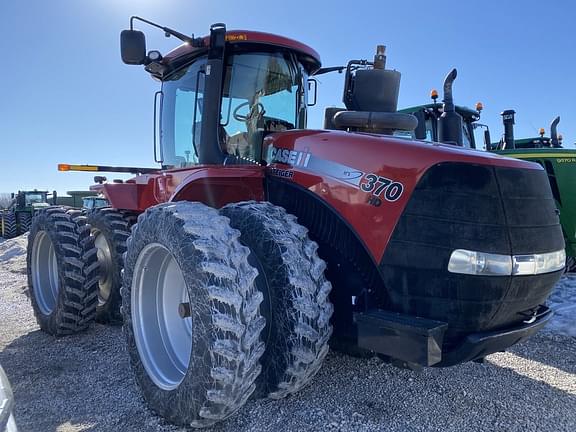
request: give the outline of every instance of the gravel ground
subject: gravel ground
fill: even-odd
[[[250,401],[234,416],[211,430],[218,431],[442,431],[576,431],[576,338],[553,333],[553,329],[539,334],[509,352],[491,355],[484,364],[467,364],[447,369],[427,369],[419,373],[395,368],[376,359],[366,360],[331,353],[313,384],[296,395],[281,401]],[[175,431],[182,430],[167,424],[147,410],[140,398],[131,374],[120,328],[97,325],[85,334],[56,339],[39,331],[27,298],[24,251],[26,239],[21,238],[0,243],[0,362],[11,380],[16,400],[16,419],[21,431]]]

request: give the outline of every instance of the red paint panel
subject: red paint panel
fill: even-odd
[[[109,200],[111,207],[122,209],[136,211],[142,211],[147,208],[157,204],[161,201],[155,197],[155,179],[159,176],[155,175],[138,176],[121,184],[115,183],[109,183],[93,186],[89,188],[103,194]]]
[[[162,202],[185,200],[198,201],[216,207],[220,207],[228,203],[246,200],[264,200],[263,181],[263,168],[258,166],[227,167],[217,166],[196,166],[198,167],[166,171],[162,174],[148,174],[135,177],[121,184],[112,183],[92,186],[91,189],[102,193],[114,208],[143,212],[147,208]]]
[[[230,167],[214,166],[208,167],[207,166],[191,170],[178,171],[167,174],[171,177],[169,184],[170,201],[189,200],[199,201],[217,208],[221,207],[229,203],[250,200],[264,200],[264,194],[263,184],[264,172],[263,166],[248,166]]]
[[[383,177],[402,184],[404,188],[401,196],[395,201],[391,202],[384,199],[378,208],[368,202],[373,195],[343,181],[339,180],[333,176],[311,171],[312,167],[288,166],[282,163],[270,163],[269,168],[290,169],[294,172],[293,181],[306,188],[320,197],[333,207],[355,230],[362,239],[376,262],[380,261],[396,224],[416,185],[427,169],[441,162],[461,162],[473,164],[502,166],[533,169],[542,169],[539,165],[509,158],[499,157],[489,153],[464,149],[446,145],[435,145],[400,139],[367,134],[355,134],[339,131],[310,130],[285,132],[268,136],[265,141],[265,148],[272,147],[311,153],[314,160],[320,159],[333,162],[350,167],[352,172],[361,172]]]

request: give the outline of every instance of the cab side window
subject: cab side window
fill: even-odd
[[[166,167],[182,168],[198,164],[198,157],[197,150],[201,142],[201,122],[204,87],[204,67],[207,59],[203,56],[190,65],[181,69],[164,81],[162,89],[163,94],[162,103],[160,135],[163,163]]]

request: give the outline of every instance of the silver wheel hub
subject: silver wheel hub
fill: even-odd
[[[34,238],[31,261],[31,272],[34,295],[40,311],[45,315],[50,315],[56,306],[60,287],[58,271],[58,264],[54,246],[48,234],[44,231],[39,231]]]
[[[110,245],[103,234],[99,230],[93,229],[92,234],[95,238],[94,242],[97,249],[97,256],[100,269],[100,273],[98,297],[99,306],[101,306],[107,302],[110,296],[112,288],[112,257]]]
[[[180,314],[183,305],[189,304],[188,292],[181,269],[169,250],[156,242],[148,245],[140,252],[134,269],[131,300],[132,322],[136,345],[143,365],[149,376],[157,386],[165,390],[172,390],[181,383],[188,370],[192,346],[192,317]]]

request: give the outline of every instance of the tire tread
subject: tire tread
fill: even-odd
[[[95,318],[96,286],[94,282],[94,275],[99,270],[94,256],[87,252],[94,246],[90,239],[90,234],[86,224],[86,218],[81,212],[61,206],[53,206],[42,210],[35,215],[32,222],[28,245],[28,283],[35,315],[38,323],[43,330],[55,336],[61,336],[79,332],[88,328]],[[31,255],[34,238],[38,231],[45,231],[50,235],[53,242],[57,239],[56,251],[60,269],[60,290],[55,308],[50,315],[44,315],[39,308],[35,298],[35,290],[31,275]]]

